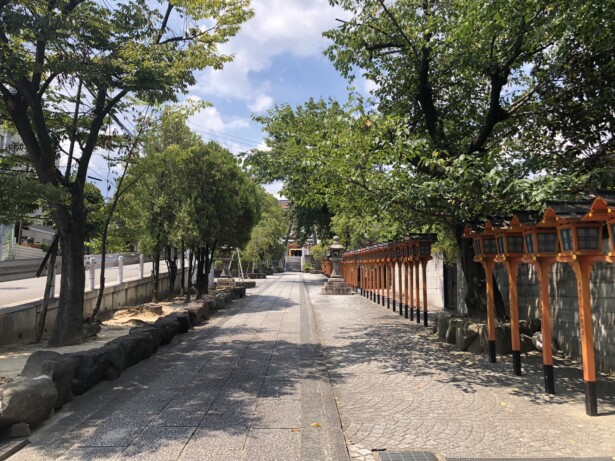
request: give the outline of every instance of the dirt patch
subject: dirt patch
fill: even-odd
[[[186,304],[178,300],[172,300],[167,302],[155,303],[147,303],[142,305],[129,307],[113,311],[105,311],[101,330],[96,336],[86,339],[82,344],[56,348],[48,348],[46,341],[38,343],[19,343],[10,345],[0,346],[0,385],[13,381],[18,378],[29,356],[39,350],[47,350],[62,353],[75,352],[97,348],[116,338],[127,334],[131,328],[144,322],[153,323],[160,317],[186,306]]]

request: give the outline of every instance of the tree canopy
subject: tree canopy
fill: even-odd
[[[132,97],[147,103],[159,103],[175,99],[195,83],[193,71],[210,67],[219,69],[233,57],[220,53],[218,46],[237,33],[241,24],[252,15],[248,0],[186,0],[170,2],[149,2],[138,0],[105,3],[92,0],[50,0],[46,1],[0,1],[0,119],[10,121],[21,138],[40,182],[62,192],[50,195],[49,206],[59,234],[63,257],[61,286],[57,318],[50,342],[53,346],[80,343],[83,318],[83,246],[87,211],[84,202],[84,191],[90,160],[105,139],[100,136],[102,128],[117,123],[117,115]]]

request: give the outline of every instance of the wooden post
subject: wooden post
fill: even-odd
[[[391,298],[394,297],[395,290],[394,277],[391,281],[392,269],[392,263],[387,261],[386,268],[388,277],[386,282],[387,292],[387,308],[391,308]],[[395,304],[393,300],[392,307],[395,312]]]
[[[428,316],[427,293],[427,286],[426,269],[428,261],[426,260],[421,260],[422,272],[423,283],[422,287],[423,295],[423,322],[425,327],[429,326],[428,325]]]
[[[419,275],[420,261],[417,260],[415,264],[415,285],[416,307],[416,318],[417,324],[420,324],[420,296]]]
[[[409,291],[410,315],[410,320],[414,320],[414,304],[415,300],[414,295],[414,262],[410,260],[409,265],[409,282],[410,286]]]
[[[399,308],[399,312],[400,316],[403,315],[404,308],[403,305],[403,297],[402,299],[403,291],[402,280],[403,280],[402,276],[403,264],[400,260],[398,266],[398,290]],[[405,315],[407,319],[407,307],[406,309],[406,313]]]
[[[496,363],[496,347],[495,318],[494,292],[493,287],[493,274],[494,262],[490,259],[486,259],[482,261],[486,276],[487,313],[488,333],[489,359],[491,363]]]
[[[408,295],[409,285],[409,264],[406,260],[403,265],[404,269],[404,275],[403,279],[404,281],[404,298],[405,318],[409,318],[409,299]]]
[[[519,265],[518,261],[506,261],[504,264],[508,274],[509,288],[509,300],[511,323],[511,337],[513,361],[513,369],[514,375],[518,376],[522,375],[521,366],[520,338],[519,323],[518,290],[517,277],[517,273]]]
[[[542,345],[543,367],[545,386],[545,392],[551,394],[555,394],[552,349],[551,317],[550,310],[549,283],[549,276],[553,262],[540,260],[535,266],[539,280],[541,317]]]
[[[382,296],[381,301],[382,299],[382,304],[384,307],[385,303],[385,297],[384,295],[386,287],[386,283],[388,282],[387,277],[387,273],[386,264],[384,261],[380,263],[380,293]]]
[[[586,414],[590,416],[597,416],[597,402],[596,379],[595,359],[592,316],[591,311],[590,282],[590,277],[593,263],[585,260],[582,256],[575,260],[571,264],[577,279],[578,296],[580,327],[585,391]]]

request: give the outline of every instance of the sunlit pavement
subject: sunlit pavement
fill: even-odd
[[[498,357],[498,364],[490,364],[486,357],[457,352],[436,340],[428,330],[360,296],[320,296],[324,276],[291,273],[259,280],[256,288],[209,324],[177,338],[151,358],[125,371],[117,381],[103,383],[66,406],[30,439],[32,443],[10,460],[281,460],[375,460],[374,450],[403,451],[426,450],[452,457],[496,457],[615,456],[615,382],[600,378],[598,418],[585,416],[580,368],[559,361],[556,372],[557,396],[542,394],[541,361],[524,359],[524,376],[513,377],[510,357]]]

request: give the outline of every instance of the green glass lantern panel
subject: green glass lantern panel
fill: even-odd
[[[537,235],[538,249],[540,253],[556,253],[557,249],[557,237],[555,233],[538,233]]]
[[[570,229],[563,229],[561,230],[560,231],[560,239],[561,241],[562,251],[572,251],[573,249],[572,230]]]
[[[497,248],[496,239],[494,238],[484,238],[483,240],[485,254],[497,254]]]
[[[508,253],[513,254],[522,254],[523,252],[523,238],[520,236],[507,236],[507,245]]]
[[[534,235],[530,234],[525,236],[525,239],[526,253],[531,254],[535,253],[534,247],[534,243],[533,236]]]
[[[577,237],[579,246],[579,250],[598,250],[600,245],[599,234],[599,227],[578,227],[577,230]]]

